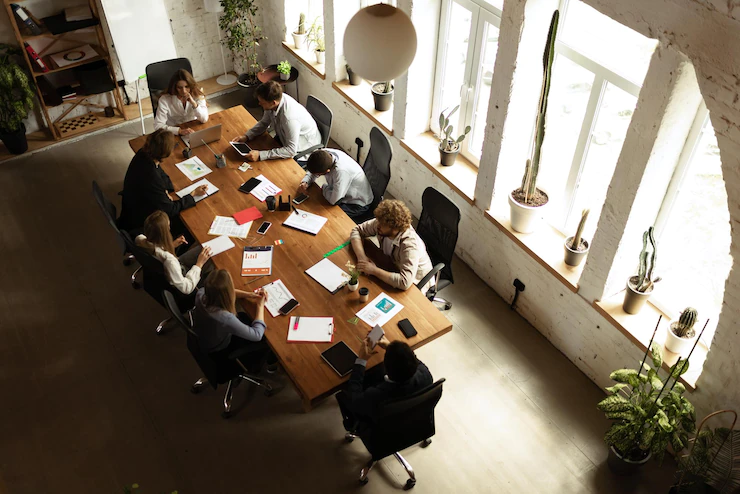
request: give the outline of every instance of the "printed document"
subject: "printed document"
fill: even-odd
[[[267,196],[273,195],[274,196],[279,194],[283,191],[279,187],[271,182],[263,175],[255,177],[261,181],[255,188],[250,191],[252,195],[262,202],[264,202]]]
[[[267,284],[262,287],[268,295],[268,299],[265,306],[273,317],[279,317],[279,309],[288,302],[294,298],[292,294],[281,280],[279,279]]]
[[[296,208],[283,223],[284,226],[288,226],[314,235],[318,233],[327,221],[327,218]],[[298,214],[295,214],[296,210]]]
[[[219,236],[224,235],[243,239],[247,237],[252,224],[251,221],[240,226],[233,217],[216,216],[212,224],[208,233],[210,235],[215,235]]]
[[[403,305],[388,296],[384,293],[382,293],[366,306],[358,312],[356,314],[359,318],[371,326],[377,325],[382,326],[388,322],[403,309]]]
[[[194,181],[208,174],[212,171],[208,166],[203,163],[201,159],[196,156],[175,165],[189,180]]]
[[[244,246],[241,276],[262,276],[271,274],[273,246]]]
[[[326,257],[305,271],[310,276],[330,292],[335,293],[350,280],[350,275],[348,274],[327,258]]]
[[[207,187],[205,195],[199,195],[193,196],[196,203],[214,194],[219,191],[218,187],[217,187],[211,183],[206,179],[203,179],[177,192],[178,197],[182,198],[189,194],[197,188],[203,185],[207,185]]]

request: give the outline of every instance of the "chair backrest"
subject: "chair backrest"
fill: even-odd
[[[440,273],[441,277],[452,282],[453,278],[451,265],[458,237],[458,227],[461,216],[458,208],[448,198],[432,187],[427,187],[422,196],[422,210],[416,230],[424,242],[433,265],[444,262],[445,266]]]
[[[167,89],[170,80],[176,71],[180,69],[186,70],[192,74],[192,68],[188,58],[178,58],[157,62],[147,65],[146,70],[147,82],[154,116],[156,117],[159,96]]]
[[[407,397],[388,401],[381,405],[378,411],[377,419],[365,432],[361,433],[361,438],[375,461],[400,451],[414,444],[424,441],[435,434],[434,410],[442,395],[442,385],[445,380],[444,377],[431,385]]]
[[[319,99],[311,95],[307,97],[306,109],[315,121],[322,138],[322,147],[327,147],[331,132],[333,117],[332,111]]]
[[[116,207],[104,195],[97,182],[93,180],[92,183],[92,189],[93,195],[96,201],[109,224],[114,230],[116,234],[116,240],[123,253],[127,251],[126,245],[116,222]]]
[[[161,305],[165,305],[162,297],[162,291],[168,289],[170,286],[165,276],[163,264],[145,250],[138,246],[134,243],[127,231],[121,231],[121,234],[125,241],[127,249],[141,266],[143,271],[143,286],[145,291]]]
[[[373,127],[370,132],[370,147],[366,158],[363,167],[364,172],[371,186],[373,192],[374,198],[368,211],[373,211],[377,205],[382,199],[390,179],[391,175],[390,165],[392,157],[392,149],[390,141],[377,127]]]
[[[183,330],[188,331],[192,329],[189,321],[185,318],[173,293],[169,290],[163,290],[162,297],[165,307],[173,318],[177,321]]]

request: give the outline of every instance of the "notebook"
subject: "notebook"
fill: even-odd
[[[327,218],[300,209],[294,208],[294,212],[288,215],[288,218],[283,223],[283,225],[315,235],[318,233],[327,221]]]
[[[231,239],[227,236],[221,236],[201,244],[203,248],[207,247],[211,247],[212,254],[211,252],[212,257],[215,256],[232,248],[236,246]]]
[[[297,342],[310,343],[324,343],[333,341],[334,326],[333,317],[310,317],[292,316],[289,323],[287,341],[295,343]]]
[[[207,185],[208,187],[205,195],[198,195],[193,197],[196,203],[214,194],[220,189],[211,183],[207,179],[203,179],[177,192],[178,197],[183,198],[202,185]]]
[[[320,261],[309,268],[305,272],[316,281],[330,292],[334,294],[347,284],[350,279],[350,275],[348,274],[327,258],[325,258]]]
[[[262,215],[256,207],[251,207],[233,214],[233,218],[236,220],[237,224],[241,225],[245,223],[251,222],[262,217]]]
[[[273,246],[244,246],[241,276],[263,276],[271,274],[271,270]]]
[[[328,349],[322,352],[321,356],[339,376],[343,377],[352,372],[357,356],[342,340]]]

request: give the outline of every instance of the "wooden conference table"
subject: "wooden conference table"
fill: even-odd
[[[316,236],[281,225],[291,212],[268,212],[266,206],[252,195],[239,192],[238,187],[250,178],[262,174],[282,189],[282,197],[295,196],[296,189],[305,173],[293,159],[263,161],[252,163],[253,169],[241,173],[237,168],[244,160],[229,144],[230,140],[244,133],[257,122],[241,105],[211,115],[207,124],[185,125],[197,129],[222,123],[222,139],[209,145],[216,151],[224,153],[227,160],[227,168],[216,169],[214,156],[205,145],[193,150],[212,171],[206,178],[221,190],[181,213],[182,221],[200,243],[216,238],[207,234],[215,215],[226,216],[255,205],[264,216],[254,222],[246,240],[231,238],[237,246],[212,258],[216,266],[230,271],[237,289],[253,290],[280,278],[300,304],[290,316],[305,316],[334,317],[335,330],[332,344],[287,343],[289,317],[281,316],[274,318],[265,309],[266,327],[265,337],[302,398],[304,410],[308,411],[319,401],[335,392],[348,378],[339,377],[319,355],[337,341],[343,341],[357,353],[370,327],[360,319],[355,326],[349,322],[365,304],[359,302],[358,291],[350,292],[345,288],[333,295],[303,272],[322,259],[325,254],[346,241],[355,224],[339,207],[330,205],[315,185],[309,189],[310,198],[299,207],[329,219]],[[400,292],[377,279],[362,275],[359,284],[370,289],[369,302],[383,291],[402,304],[405,308],[383,327],[388,339],[407,341],[413,348],[417,348],[450,331],[452,325],[416,287]],[[272,275],[259,278],[241,276],[242,252],[245,245],[274,245]],[[160,164],[172,180],[177,191],[192,183],[175,165],[183,160],[181,142],[171,156]],[[357,262],[350,245],[330,255],[329,259],[344,270],[346,261]],[[418,331],[417,335],[407,340],[396,324],[407,317]],[[265,134],[249,143],[253,149],[269,149],[275,141]],[[380,347],[368,362],[368,369],[382,362],[384,352]],[[264,237],[254,233],[263,220],[272,222],[272,226]],[[144,145],[146,135],[129,141],[131,148],[136,152]],[[283,244],[275,246],[274,241],[283,239]]]

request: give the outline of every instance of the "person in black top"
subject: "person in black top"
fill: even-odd
[[[364,424],[371,423],[377,413],[378,406],[386,400],[405,397],[433,383],[432,375],[426,365],[418,359],[407,343],[400,341],[389,342],[384,336],[378,343],[385,351],[384,363],[365,375],[365,365],[373,352],[370,341],[365,338],[346,388],[336,395],[343,418],[343,423],[346,430],[354,433],[362,429]]]
[[[119,228],[130,232],[138,233],[142,228],[147,217],[155,211],[160,210],[169,215],[173,230],[185,229],[179,221],[179,212],[195,205],[194,196],[205,194],[207,186],[201,186],[190,194],[180,199],[174,193],[174,187],[170,178],[159,166],[160,162],[170,156],[175,146],[175,136],[166,129],[158,129],[149,135],[143,147],[136,153],[129,166],[124,179],[122,209],[118,222]],[[173,235],[185,233],[181,231],[175,231]]]

